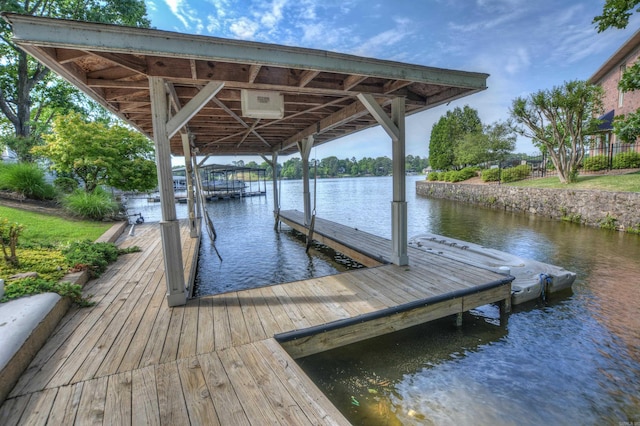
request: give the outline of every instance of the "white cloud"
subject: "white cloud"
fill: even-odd
[[[529,54],[527,49],[523,47],[519,47],[508,56],[507,62],[505,65],[505,69],[508,74],[516,74],[521,72],[530,66],[530,61]]]
[[[251,19],[244,17],[242,17],[230,24],[229,29],[233,35],[241,39],[253,39],[256,33],[259,29],[259,24]]]
[[[268,9],[264,12],[260,13],[260,23],[269,29],[273,29],[282,21],[283,17],[283,9],[287,4],[287,0],[273,0]]]
[[[194,9],[184,0],[165,0],[165,2],[174,16],[181,22],[185,29],[189,30],[193,30],[196,32],[200,32],[204,28],[202,20],[198,16],[198,11]]]
[[[383,57],[387,58],[391,56],[398,56],[398,51],[389,51],[389,47],[393,47],[398,45],[402,41],[409,36],[413,34],[410,24],[411,20],[404,18],[399,18],[395,20],[396,22],[396,27],[377,34],[355,48],[353,53],[365,56]]]

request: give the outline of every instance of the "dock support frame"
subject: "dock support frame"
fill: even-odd
[[[153,129],[161,207],[162,218],[160,225],[167,290],[167,301],[169,306],[177,306],[186,304],[187,295],[184,278],[184,271],[180,237],[179,224],[176,214],[172,172],[170,156],[170,139],[167,129],[168,113],[169,113],[166,88],[164,80],[158,77],[149,77],[149,81],[153,118]]]
[[[190,232],[190,236],[194,238],[199,236],[199,231],[197,223],[195,208],[195,201],[193,179],[193,163],[191,153],[190,139],[191,135],[188,133],[182,133],[181,135],[184,155],[187,193],[187,200]]]
[[[392,140],[393,186],[392,217],[392,254],[391,259],[392,263],[402,266],[409,264],[408,251],[406,186],[405,153],[406,138],[405,125],[405,97],[399,97],[392,99],[391,118],[371,94],[359,94],[358,98],[388,134]]]
[[[313,136],[308,136],[298,143],[298,147],[301,155],[302,161],[303,185],[304,213],[305,226],[309,227],[311,224],[311,201],[310,194],[309,171],[309,159],[314,140]]]

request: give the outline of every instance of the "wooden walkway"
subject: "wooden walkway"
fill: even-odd
[[[30,365],[0,409],[0,424],[81,424],[152,424],[171,425],[194,424],[292,424],[349,424],[346,420],[296,364],[292,357],[273,336],[277,336],[295,357],[352,341],[349,336],[365,316],[391,309],[394,320],[366,328],[361,335],[391,331],[435,316],[439,317],[509,297],[510,284],[504,277],[476,268],[467,268],[452,262],[444,264],[435,256],[411,257],[411,267],[388,265],[303,281],[189,300],[186,306],[173,308],[167,307],[159,227],[156,223],[136,226],[135,237],[124,235],[118,243],[122,246],[139,245],[143,252],[124,255],[100,278],[89,283],[85,290],[97,303],[92,308],[71,309]],[[188,277],[196,245],[183,225],[182,236],[186,273]],[[332,325],[321,335],[290,335],[301,330],[325,326]],[[428,307],[426,315],[416,314],[418,305]],[[490,288],[477,287],[492,282]],[[350,333],[340,332],[351,327]]]

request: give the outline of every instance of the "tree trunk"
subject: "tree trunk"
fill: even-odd
[[[13,123],[17,136],[26,138],[30,136],[30,113],[31,109],[30,90],[33,85],[30,81],[28,73],[28,58],[26,52],[20,52],[19,57],[17,86],[17,104],[16,119]]]

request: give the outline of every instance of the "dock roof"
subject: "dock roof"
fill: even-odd
[[[297,142],[313,134],[315,146],[379,124],[358,99],[359,94],[371,95],[389,113],[393,97],[406,98],[406,114],[410,115],[485,89],[487,74],[444,69],[362,57],[318,50],[112,25],[81,22],[2,13],[13,29],[13,41],[24,50],[140,131],[153,138],[153,132],[149,77],[160,77],[164,79],[176,113],[210,82],[220,82],[224,85],[188,122],[188,132],[200,155],[223,155],[290,154],[297,151]],[[284,96],[284,117],[280,119],[250,118],[242,116],[241,89],[278,92]],[[180,134],[171,137],[171,154],[184,155]]]

